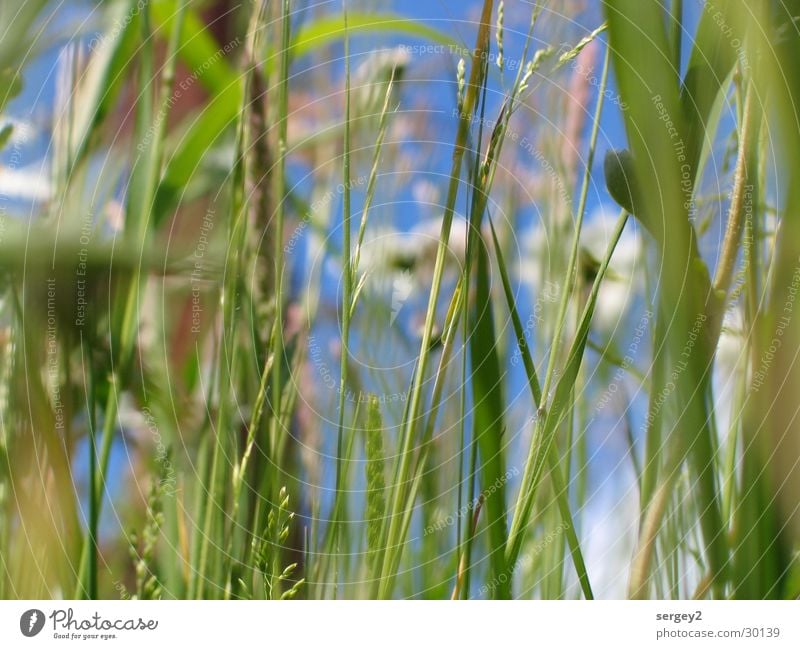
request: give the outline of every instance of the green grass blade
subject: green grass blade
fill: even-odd
[[[489,30],[493,0],[485,0],[477,40],[477,46],[472,58],[472,69],[462,112],[459,119],[440,236],[438,244],[431,287],[419,354],[409,398],[407,415],[404,419],[398,470],[398,479],[390,511],[386,554],[380,580],[379,597],[388,597],[391,592],[394,576],[392,566],[396,564],[395,554],[401,551],[402,518],[406,500],[406,494],[410,483],[411,454],[419,422],[423,388],[430,356],[435,314],[441,287],[448,245],[460,180],[462,163],[467,143],[471,117],[477,104],[478,93],[483,84],[483,58],[488,50]]]
[[[593,595],[569,503],[569,494],[561,470],[557,448],[554,442],[547,457],[549,473],[553,482],[553,486],[562,520],[566,527],[565,533],[575,568],[586,599],[593,599]],[[542,400],[542,394],[535,367],[527,342],[527,337],[517,310],[514,297],[502,251],[492,220],[489,218],[489,223],[498,267],[517,342],[534,404],[539,404]]]
[[[339,553],[339,531],[341,515],[344,507],[343,480],[344,467],[343,446],[345,431],[344,423],[348,375],[350,326],[353,303],[353,288],[354,270],[351,265],[351,144],[351,111],[350,60],[349,39],[347,33],[347,16],[345,8],[343,17],[345,32],[345,104],[343,154],[343,238],[342,263],[343,281],[341,351],[337,434],[335,493],[330,535],[331,541],[331,548],[337,557]],[[336,575],[336,562],[334,562],[334,572]]]
[[[503,419],[505,404],[502,388],[502,379],[496,345],[496,338],[489,285],[489,266],[488,255],[484,246],[480,245],[476,251],[477,261],[475,269],[476,285],[475,301],[472,309],[470,330],[471,380],[473,407],[473,438],[478,445],[481,462],[481,473],[484,490],[493,485],[498,488],[486,501],[487,523],[489,538],[490,561],[492,566],[492,581],[497,581],[498,587],[492,592],[500,599],[510,599],[511,593],[505,560],[506,527],[505,476],[503,448]]]
[[[452,50],[461,47],[458,42],[447,34],[422,23],[400,15],[391,14],[365,13],[348,13],[346,24],[343,16],[330,16],[309,23],[298,30],[291,47],[291,57],[299,57],[320,49],[344,38],[347,32],[352,35],[362,33],[370,35],[384,32],[390,34],[408,36],[439,44]]]
[[[176,22],[161,80],[160,96],[154,91],[154,45],[147,12],[142,12],[141,25],[144,47],[140,63],[141,93],[137,101],[136,132],[137,143],[147,143],[141,150],[131,173],[125,228],[125,237],[129,240],[141,259],[148,248],[150,221],[149,217],[163,155],[163,135],[167,119],[162,119],[156,126],[154,137],[148,139],[146,135],[153,124],[155,103],[159,98],[161,112],[164,117],[169,114],[169,97],[174,76],[175,57],[181,21]],[[142,265],[136,268],[122,293],[118,311],[122,316],[118,324],[119,357],[117,366],[109,381],[107,402],[104,413],[104,426],[95,482],[92,486],[92,497],[96,500],[94,513],[99,518],[105,487],[105,476],[108,466],[118,410],[118,376],[125,376],[133,354],[142,282]],[[75,597],[79,597],[87,591],[84,587],[91,569],[91,544],[87,536],[82,551]]]
[[[539,416],[536,423],[534,435],[526,462],[522,483],[515,507],[510,531],[507,558],[509,565],[514,565],[523,540],[523,533],[532,509],[538,480],[537,472],[539,464],[547,459],[551,440],[545,435],[546,421],[550,419],[554,404],[549,406],[546,402],[559,357],[569,304],[575,286],[581,230],[585,212],[591,173],[599,130],[608,76],[610,49],[607,47],[596,105],[587,161],[584,172],[568,267],[568,276],[562,291],[556,323],[554,337],[543,385],[540,394],[540,400],[537,404]],[[576,375],[581,359],[568,362],[577,363],[574,370],[573,381]],[[554,436],[556,428],[555,424],[550,433]],[[589,322],[586,321],[587,335]],[[579,341],[577,337],[572,347]]]
[[[692,335],[705,341],[707,334],[708,306],[714,302],[708,271],[698,253],[697,236],[689,219],[693,192],[691,174],[687,182],[682,170],[689,161],[687,155],[695,145],[685,140],[687,132],[670,50],[663,27],[663,14],[660,7],[630,0],[607,0],[606,7],[616,72],[622,95],[629,107],[625,114],[640,199],[635,214],[653,233],[661,249],[663,261],[659,299],[673,316],[665,333],[670,373],[675,377],[673,390],[679,415],[669,436],[676,449],[668,453],[672,465],[667,465],[664,480],[676,480],[680,463],[687,458],[697,483],[696,491],[707,556],[713,573],[722,579],[727,558],[715,472],[716,467],[708,406],[709,379],[714,349],[713,341],[685,349]],[[631,591],[642,594],[641,585],[634,585]],[[646,534],[654,535],[657,530],[649,529]],[[645,200],[659,195],[662,200]]]
[[[686,128],[684,138],[688,148],[686,159],[692,171],[695,180],[703,170],[697,166],[706,139],[713,141],[714,132],[707,130],[717,97],[726,85],[726,81],[737,59],[737,51],[732,45],[734,38],[720,26],[718,16],[728,14],[734,0],[722,0],[715,3],[712,10],[711,6],[703,8],[697,30],[693,38],[693,45],[682,87],[680,99]]]

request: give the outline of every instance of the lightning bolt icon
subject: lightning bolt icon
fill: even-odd
[[[29,620],[29,632],[32,631],[32,630],[38,619],[37,611],[36,613],[35,611],[31,613]]]

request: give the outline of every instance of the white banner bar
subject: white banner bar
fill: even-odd
[[[574,647],[581,643],[588,647],[755,647],[759,648],[800,647],[800,601],[704,602],[615,601],[587,602],[517,601],[503,602],[446,602],[424,601],[379,602],[318,602],[108,601],[92,602],[0,601],[0,647],[105,646],[117,648],[178,647],[188,641],[199,647],[312,647],[345,646],[349,648],[468,647],[496,647],[511,643],[527,647]]]

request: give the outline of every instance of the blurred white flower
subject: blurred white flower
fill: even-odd
[[[623,323],[627,311],[642,294],[644,287],[644,253],[642,241],[633,219],[629,219],[612,255],[608,270],[599,290],[596,308],[592,324],[595,329],[610,334]],[[601,206],[590,215],[581,231],[581,245],[595,260],[601,260],[605,257],[617,221],[618,211]]]
[[[417,309],[424,305],[432,281],[436,255],[441,231],[442,216],[434,219],[424,219],[405,233],[391,228],[371,228],[367,233],[360,256],[358,274],[365,277],[365,292],[390,306],[389,321],[394,325],[407,303]],[[457,215],[453,220],[449,241],[446,265],[446,277],[461,271],[465,253],[466,241],[466,221]],[[418,313],[409,310],[413,322]]]
[[[430,219],[425,219],[413,227],[407,236],[413,247],[418,253],[418,258],[422,261],[427,260],[432,263],[435,259],[441,234],[442,222],[442,216]],[[454,260],[460,264],[464,261],[466,250],[467,226],[466,220],[459,216],[454,216],[451,225],[448,243],[448,251]]]
[[[616,225],[619,210],[605,206],[601,206],[589,215],[583,226],[581,236],[581,245],[588,249],[598,260],[604,257],[606,253]],[[638,269],[643,261],[642,241],[633,219],[629,218],[628,223],[622,234],[616,247],[609,266],[615,273],[631,275]]]
[[[405,271],[411,271],[418,282],[429,281],[435,261],[442,225],[442,216],[436,218],[423,220],[406,232],[401,232],[390,228],[374,229],[365,240],[361,253],[359,271],[368,273],[375,276],[394,276]],[[463,263],[466,247],[466,222],[461,216],[454,216],[448,242],[449,262],[452,267],[454,262],[459,266]]]
[[[410,295],[413,289],[413,280],[409,271],[404,271],[394,279],[393,283],[390,324],[394,323],[400,311]]]
[[[633,221],[629,221],[618,242],[599,292],[592,327],[608,334],[614,331],[622,322],[628,310],[642,294],[644,285],[644,251],[641,237]],[[564,272],[551,266],[551,257],[569,258],[569,250],[565,249],[554,255],[552,238],[541,224],[537,224],[520,238],[521,257],[518,267],[519,278],[531,287],[535,297],[542,295],[550,282],[561,283],[561,277],[552,275]],[[581,245],[585,259],[598,262],[604,258],[612,236],[617,218],[615,211],[602,206],[587,216],[581,231]],[[566,239],[564,245],[568,246],[570,242]]]
[[[526,284],[537,294],[544,285],[544,278],[550,265],[550,248],[549,239],[546,229],[538,222],[534,227],[530,228],[520,236],[520,258],[518,262],[517,269],[520,280]]]

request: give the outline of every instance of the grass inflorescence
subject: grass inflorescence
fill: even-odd
[[[13,0],[15,11],[1,12],[0,243],[0,597],[287,599],[294,598],[780,598],[798,597],[798,427],[796,412],[800,238],[795,214],[800,145],[792,108],[800,100],[799,43],[790,11],[726,0],[694,12],[682,3],[604,0],[580,15],[560,15],[547,3],[476,2],[473,20],[440,25],[347,5],[329,13],[292,2],[214,3],[210,13],[193,0],[110,3],[99,8],[98,37],[79,32],[58,52],[58,88],[45,126],[23,91],[39,74],[22,53],[18,34],[62,20],[55,2]],[[22,162],[22,150],[41,157],[41,174]]]

